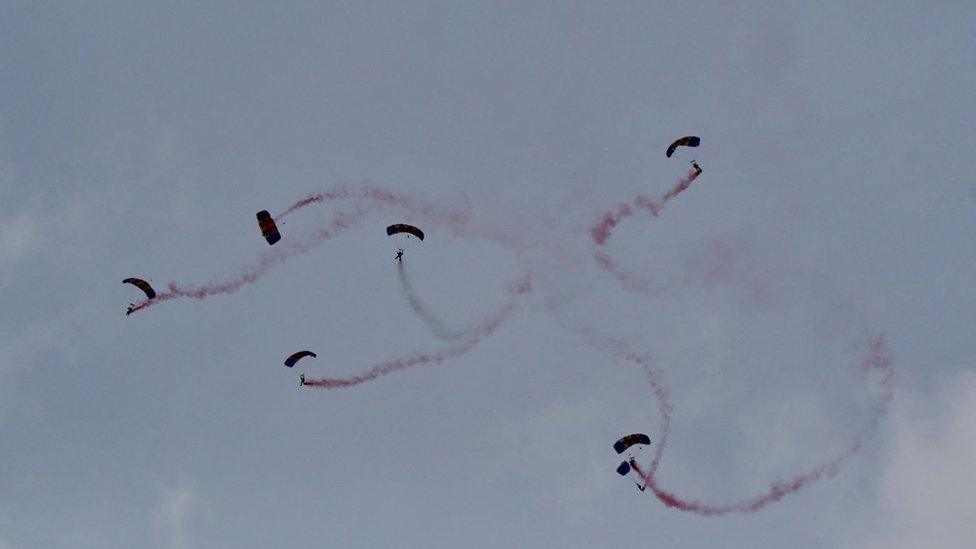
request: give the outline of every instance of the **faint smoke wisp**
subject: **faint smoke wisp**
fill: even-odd
[[[469,352],[483,340],[493,334],[511,314],[515,308],[517,299],[531,292],[531,279],[527,276],[513,282],[509,286],[510,299],[499,311],[486,317],[460,344],[438,352],[426,352],[400,358],[391,359],[375,365],[363,374],[341,378],[306,378],[304,384],[308,386],[327,389],[344,388],[355,386],[395,372],[416,366],[428,364],[438,364],[461,356]]]
[[[432,312],[427,305],[422,302],[413,286],[403,261],[397,261],[397,272],[401,288],[411,309],[415,314],[430,330],[433,335],[439,339],[446,341],[457,341],[465,335],[466,331],[461,329],[452,329]]]

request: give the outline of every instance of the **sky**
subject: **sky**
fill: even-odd
[[[968,162],[975,148],[976,8],[971,2],[810,3],[564,2],[58,3],[10,2],[0,13],[0,548],[443,547],[969,547],[976,538],[976,338],[976,183]],[[672,508],[617,474],[613,440],[628,432],[647,432],[657,446],[635,450],[645,467],[662,448],[654,479],[660,489],[706,506],[741,505],[842,456],[830,474],[756,511],[709,517]],[[127,318],[124,308],[142,294],[120,280],[136,275],[161,290],[233,280],[268,259],[273,267],[231,294],[160,302]],[[590,230],[641,194],[658,200],[687,174],[693,158],[704,172],[656,215],[637,207],[598,245]],[[297,378],[344,378],[417,355],[445,357],[344,389],[299,388]],[[284,240],[270,249],[257,230],[255,211],[279,214],[303,197],[344,188],[353,199],[311,204],[278,221]],[[641,366],[636,355],[667,391],[670,425],[664,438],[660,403]],[[423,242],[385,235],[386,224],[418,223],[428,236]],[[702,146],[664,158],[667,144],[683,135],[701,135]],[[883,334],[886,370],[871,369],[868,343]],[[289,371],[281,361],[302,348],[318,353]],[[594,260],[596,252],[612,258],[624,283]],[[388,191],[397,201],[363,197],[367,189]]]

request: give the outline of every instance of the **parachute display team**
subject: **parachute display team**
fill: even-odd
[[[640,473],[633,450],[640,450],[651,443],[650,437],[642,433],[634,433],[621,438],[612,445],[618,455],[629,450],[628,459],[619,464],[615,471],[622,476],[626,476],[632,471]],[[274,219],[267,210],[261,210],[256,215],[261,234],[271,247],[283,238]],[[388,236],[403,234],[408,238],[415,237],[423,241],[426,235],[420,228],[406,223],[395,223],[385,228]],[[666,157],[670,159],[679,147],[697,148],[702,140],[697,136],[686,136],[676,140],[666,149]],[[154,300],[158,294],[146,280],[131,277],[123,280],[123,283],[133,285],[144,293],[148,301]],[[292,368],[305,357],[317,358],[317,354],[307,349],[290,354],[284,361],[284,366]],[[402,261],[405,249],[398,247],[393,258],[397,261]],[[703,170],[694,158],[689,161],[698,176]],[[131,302],[125,313],[127,317],[138,309]],[[305,373],[299,373],[299,386],[306,386]],[[646,479],[642,479],[643,483],[637,482],[637,488],[643,492],[646,487]]]

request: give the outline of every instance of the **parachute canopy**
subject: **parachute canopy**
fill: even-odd
[[[424,241],[424,234],[422,230],[414,226],[406,224],[394,224],[387,227],[386,231],[389,236],[399,233],[406,233],[411,234]]]
[[[290,356],[284,361],[284,365],[288,367],[292,367],[301,359],[306,356],[310,356],[314,358],[318,356],[313,352],[305,350],[294,353]]]
[[[137,278],[125,278],[122,282],[134,285],[143,291],[146,295],[148,299],[152,299],[156,297],[156,293],[149,283],[144,280]]]
[[[623,437],[614,443],[613,447],[616,452],[620,454],[627,450],[631,446],[638,444],[650,445],[650,439],[646,434],[634,433]]]
[[[260,229],[262,233],[269,245],[273,245],[281,239],[281,236],[275,222],[267,210],[262,210],[256,214]]]
[[[677,147],[681,146],[694,147],[698,147],[700,144],[700,138],[696,136],[687,136],[676,140],[669,146],[666,152],[666,157],[670,158],[674,152]]]
[[[626,476],[630,472],[631,468],[628,462],[624,461],[619,464],[616,470],[617,473],[622,476]]]

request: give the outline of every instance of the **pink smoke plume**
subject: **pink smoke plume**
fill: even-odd
[[[483,340],[493,334],[510,315],[515,307],[517,298],[532,291],[530,277],[526,276],[509,284],[509,292],[512,298],[496,313],[488,316],[472,334],[459,345],[434,353],[422,353],[406,357],[393,359],[377,364],[365,373],[345,378],[306,378],[303,385],[325,389],[346,388],[355,386],[395,372],[415,366],[427,364],[437,364],[462,356],[471,350]]]
[[[815,467],[808,472],[796,475],[791,480],[773,483],[764,493],[737,501],[723,504],[712,504],[686,499],[661,487],[655,475],[664,447],[670,421],[670,407],[662,413],[663,431],[655,449],[655,454],[651,465],[645,470],[636,464],[632,464],[653,494],[667,507],[704,516],[721,516],[735,513],[744,514],[753,513],[819,480],[825,476],[831,477],[836,475],[844,464],[857,453],[862,446],[867,432],[859,436],[843,451],[832,459]],[[872,430],[886,413],[893,396],[894,362],[888,352],[884,333],[868,341],[869,354],[861,363],[862,370],[878,374],[877,382],[881,392],[876,406],[872,409],[867,428]],[[660,390],[652,383],[655,394]]]

